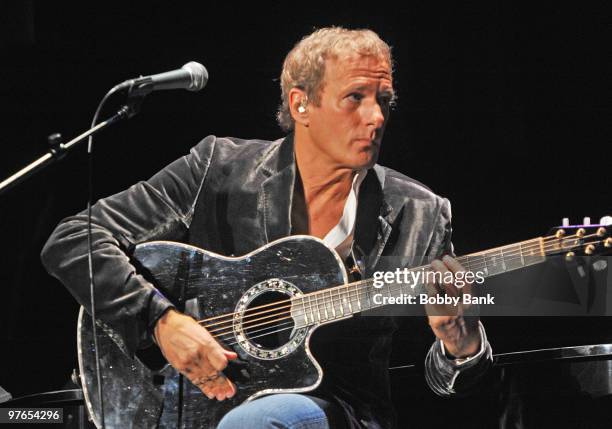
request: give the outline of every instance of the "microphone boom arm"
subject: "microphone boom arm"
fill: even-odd
[[[61,160],[70,149],[90,136],[121,120],[129,118],[135,115],[138,111],[141,98],[134,98],[118,110],[116,114],[86,131],[68,142],[64,144],[59,141],[59,134],[51,134],[48,139],[51,146],[47,153],[7,178],[0,183],[0,195],[8,190],[54,162]]]

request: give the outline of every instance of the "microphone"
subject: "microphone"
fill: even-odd
[[[140,93],[146,94],[158,90],[185,89],[189,91],[200,91],[206,84],[208,80],[208,73],[206,69],[202,64],[193,61],[184,65],[182,68],[170,71],[143,77],[127,80],[117,86],[115,90],[119,90],[127,88],[135,89]]]

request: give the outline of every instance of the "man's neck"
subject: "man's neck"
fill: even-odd
[[[323,154],[316,151],[315,145],[311,144],[308,138],[301,138],[297,133],[294,142],[296,161],[302,184],[308,220],[308,233],[323,239],[329,232],[341,219],[345,203],[350,193],[353,179],[355,173],[352,169],[338,165]]]
[[[345,201],[350,191],[355,172],[349,168],[340,166],[334,163],[323,155],[316,152],[312,149],[314,145],[309,145],[305,140],[296,137],[295,142],[295,152],[297,167],[301,178],[304,191],[305,200],[307,205],[314,200],[341,201]]]

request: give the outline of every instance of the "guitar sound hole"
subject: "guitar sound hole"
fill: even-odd
[[[292,338],[294,324],[290,312],[290,305],[289,296],[283,293],[274,291],[267,291],[262,294],[254,298],[250,303],[243,317],[242,326],[248,339],[262,349],[273,350],[289,342]]]

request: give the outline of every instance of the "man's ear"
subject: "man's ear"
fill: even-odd
[[[308,98],[305,92],[298,88],[292,88],[289,93],[289,106],[291,115],[295,122],[307,127],[309,123],[308,110]]]

